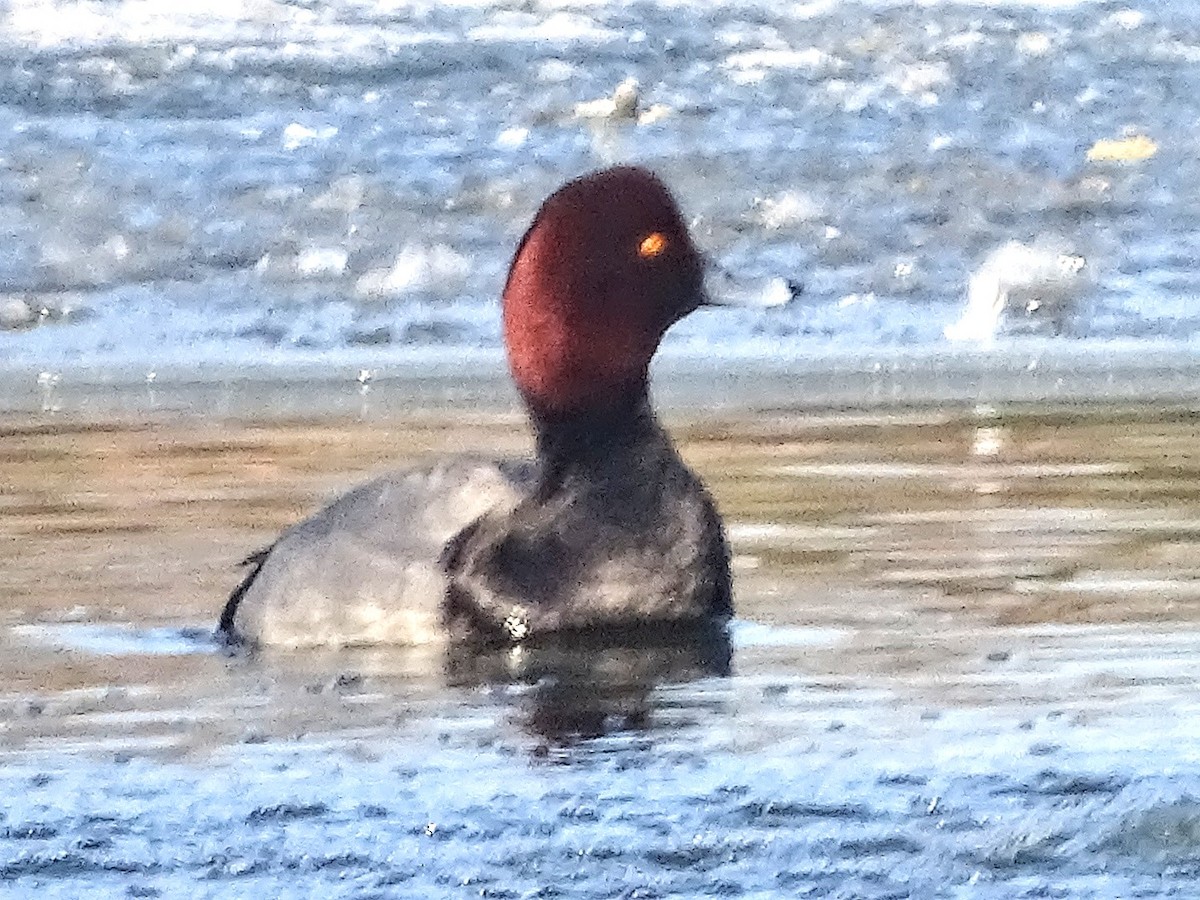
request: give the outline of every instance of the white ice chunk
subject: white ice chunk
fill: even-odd
[[[0,297],[0,330],[10,330],[25,327],[33,323],[36,316],[35,311],[24,298],[13,296]]]
[[[375,298],[399,297],[416,293],[433,293],[445,296],[451,296],[461,291],[470,272],[470,260],[445,244],[429,245],[409,245],[403,248],[390,269],[377,269],[366,272],[357,282],[356,291],[360,296]]]
[[[282,134],[282,144],[285,150],[295,150],[307,144],[329,140],[339,132],[335,126],[325,126],[317,128],[310,128],[299,123],[293,122],[285,127]]]
[[[348,254],[345,249],[337,247],[332,248],[312,247],[304,250],[296,257],[296,269],[303,276],[324,276],[341,274],[345,269],[348,259]]]
[[[1027,244],[1011,241],[994,250],[970,278],[966,308],[958,321],[946,327],[944,333],[948,339],[984,342],[991,341],[1006,323],[1021,321],[1036,328],[1043,327],[1056,332],[1061,330],[1074,313],[1078,301],[1087,284],[1084,257],[1044,244]]]

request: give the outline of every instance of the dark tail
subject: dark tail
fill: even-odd
[[[218,633],[227,643],[239,643],[240,639],[235,630],[234,621],[238,607],[245,594],[260,572],[274,545],[250,554],[239,565],[252,567],[243,579],[230,595],[221,614],[218,625]]]

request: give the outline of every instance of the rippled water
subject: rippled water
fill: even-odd
[[[564,179],[612,161],[652,164],[676,187],[704,245],[732,268],[801,278],[809,288],[802,302],[782,313],[700,318],[684,323],[669,343],[676,355],[708,357],[717,352],[773,359],[825,353],[885,360],[899,348],[939,351],[970,298],[985,305],[961,332],[969,346],[994,334],[989,298],[1007,296],[1014,312],[999,344],[1042,358],[1084,346],[1101,367],[1111,346],[1171,352],[1178,366],[1192,366],[1197,324],[1198,150],[1193,125],[1200,110],[1200,21],[1192,2],[944,2],[666,3],[296,3],[214,4],[201,13],[147,1],[12,0],[0,10],[0,355],[25,378],[84,365],[150,371],[215,363],[366,367],[478,350],[478,365],[495,366],[498,337],[494,304],[512,248],[539,201]],[[639,81],[642,119],[598,120],[577,105],[605,97],[631,76]],[[1031,352],[1019,340],[1030,329],[1042,340]]]
[[[911,408],[851,416],[746,409],[717,418],[674,414],[676,433],[720,500],[734,540],[738,613],[731,653],[675,650],[543,651],[464,661],[426,650],[228,657],[208,636],[224,593],[238,577],[231,563],[335,488],[377,468],[454,450],[519,451],[527,442],[516,416],[483,408],[465,419],[435,411],[302,421],[170,414],[90,424],[80,416],[8,417],[0,431],[6,485],[0,495],[0,896],[393,897],[1190,897],[1200,871],[1200,692],[1200,505],[1195,487],[1200,420],[1185,408]]]
[[[840,897],[844,898],[1193,897],[1200,872],[1199,557],[1195,393],[1200,15],[1190,2],[485,3],[209,3],[202,13],[149,0],[0,2],[0,843],[0,897]],[[672,333],[659,380],[688,454],[718,495],[735,545],[738,613],[729,648],[524,653],[477,661],[398,651],[229,658],[208,636],[239,559],[335,490],[379,468],[456,450],[519,452],[527,445],[499,371],[495,301],[511,250],[539,201],[568,176],[624,159],[650,164],[675,186],[702,243],[730,268],[802,278],[807,293],[788,309],[693,318]],[[628,77],[640,82],[641,119],[599,119],[577,104],[608,97]],[[1011,313],[993,322],[991,300],[1005,296]]]

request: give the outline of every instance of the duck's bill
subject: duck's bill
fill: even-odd
[[[795,300],[804,291],[801,282],[779,276],[751,277],[735,275],[710,260],[705,267],[703,306],[737,307],[763,309],[783,307]]]

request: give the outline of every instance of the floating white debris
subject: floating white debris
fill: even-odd
[[[794,284],[779,276],[751,277],[731,274],[718,266],[710,266],[705,276],[705,287],[711,303],[717,305],[763,309],[784,306],[796,298],[799,289]]]
[[[602,26],[592,17],[565,11],[557,11],[544,18],[538,13],[497,10],[487,23],[470,28],[467,32],[467,41],[481,43],[528,43],[532,42],[544,44],[585,43],[597,44],[615,41],[629,42],[632,37],[627,30],[623,32]]]
[[[1145,14],[1139,10],[1127,8],[1118,11],[1109,16],[1107,20],[1126,30],[1134,30],[1142,26],[1145,21]]]
[[[348,260],[348,252],[342,248],[328,248],[312,247],[304,250],[296,257],[296,268],[299,274],[306,277],[319,276],[339,275],[345,270]]]
[[[396,297],[422,292],[451,296],[461,291],[470,272],[470,260],[444,243],[431,246],[410,245],[403,248],[390,269],[375,269],[364,274],[357,282],[355,290],[360,296],[374,298]]]
[[[36,312],[22,297],[10,296],[0,298],[0,330],[11,330],[26,327],[32,324],[36,318]]]
[[[874,304],[877,298],[874,292],[868,292],[866,293],[854,293],[841,297],[837,302],[838,308],[844,309],[856,306],[869,306]]]
[[[667,118],[672,115],[674,111],[670,106],[663,104],[654,104],[639,113],[637,120],[639,125],[650,125]]]
[[[1038,57],[1047,55],[1052,50],[1052,43],[1050,37],[1042,32],[1027,32],[1019,36],[1017,40],[1017,50],[1025,56]]]
[[[315,129],[296,123],[292,123],[284,128],[282,136],[282,144],[285,150],[294,150],[307,144],[322,141],[326,141],[338,134],[338,128],[331,126],[326,126]]]
[[[770,230],[777,230],[817,219],[821,216],[822,210],[809,196],[799,193],[786,191],[774,197],[758,198],[754,201],[754,218],[764,227]]]
[[[725,61],[725,67],[746,71],[759,71],[773,69],[798,70],[808,70],[815,73],[827,73],[844,67],[844,63],[839,59],[815,47],[798,50],[789,48],[779,48],[759,49],[732,54]]]
[[[1031,245],[1011,241],[993,251],[970,279],[967,304],[962,317],[943,331],[948,339],[986,342],[992,340],[1004,326],[1019,324],[1034,330],[1061,331],[1075,312],[1077,302],[1087,284],[1084,257],[1066,252],[1054,247]]]
[[[989,426],[976,427],[974,434],[971,450],[972,455],[983,457],[997,457],[1009,442],[1010,437],[1007,429],[1001,426]]]
[[[564,83],[576,76],[578,72],[578,67],[561,59],[552,59],[544,62],[538,67],[536,79],[544,83]]]
[[[57,412],[61,410],[61,404],[57,395],[57,389],[62,377],[59,373],[48,371],[41,371],[37,377],[37,382],[41,395],[41,408],[43,412]]]
[[[889,74],[885,80],[904,95],[922,97],[932,93],[938,88],[946,86],[952,80],[949,66],[945,63],[922,63],[900,66]]]
[[[524,145],[528,138],[530,129],[522,127],[510,127],[501,131],[494,142],[494,146],[499,149],[515,149]]]
[[[638,80],[632,78],[627,78],[619,84],[611,96],[578,103],[574,106],[574,116],[581,118],[630,120],[637,119],[640,105],[640,92]]]
[[[104,243],[103,247],[105,251],[111,254],[114,259],[119,260],[125,260],[130,254],[130,248],[127,239],[122,235],[118,234],[110,238]]]
[[[1158,146],[1151,138],[1140,134],[1134,134],[1118,139],[1100,139],[1087,151],[1087,160],[1091,162],[1136,162],[1151,158],[1158,152]]]

